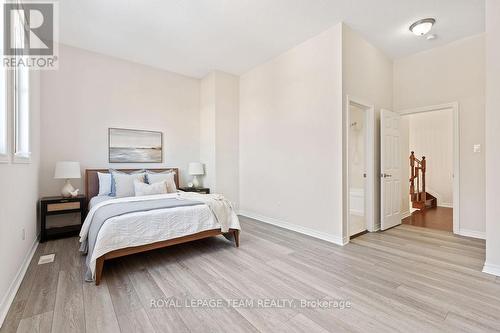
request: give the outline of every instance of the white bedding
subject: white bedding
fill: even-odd
[[[89,210],[96,205],[101,202],[102,202],[115,199],[115,197],[113,197],[106,195],[102,195],[100,196],[96,196],[90,199],[89,204]]]
[[[112,251],[129,247],[144,245],[188,235],[208,230],[221,228],[214,214],[207,204],[191,206],[171,208],[125,214],[108,219],[102,226],[98,234],[90,264],[91,273],[95,278],[95,264],[98,257]],[[152,199],[177,197],[177,193],[139,197],[121,198],[110,200],[105,200],[94,204],[88,215],[92,214],[100,207],[115,202],[138,201]],[[239,219],[232,209],[228,223],[230,229],[240,229]],[[87,219],[80,234],[80,243],[86,239],[89,228],[87,221],[92,219]]]

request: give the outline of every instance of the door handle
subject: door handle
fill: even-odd
[[[382,173],[381,176],[383,178],[389,178],[393,176],[390,174]]]

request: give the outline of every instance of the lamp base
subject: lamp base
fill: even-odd
[[[199,180],[198,177],[199,176],[194,175],[193,177],[192,184],[193,182],[193,187],[197,188],[201,186],[199,185],[201,185]]]
[[[74,193],[75,189],[71,184],[69,179],[66,179],[63,188],[61,189],[61,193],[62,197],[68,198],[73,196],[72,193],[73,191]]]

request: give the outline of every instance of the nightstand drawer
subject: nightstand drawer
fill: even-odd
[[[47,204],[47,212],[65,211],[68,210],[80,209],[80,202],[67,202],[63,203],[59,203]]]

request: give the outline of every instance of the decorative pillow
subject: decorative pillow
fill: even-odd
[[[141,182],[138,180],[134,180],[134,184],[135,196],[141,196],[159,194],[166,194],[167,190],[166,181],[164,181],[152,184],[148,184]]]
[[[111,181],[112,177],[110,173],[104,173],[98,172],[99,190],[98,196],[109,196],[111,193]]]
[[[141,182],[145,182],[145,173],[143,170],[129,174],[114,170],[110,170],[112,177],[111,192],[110,196],[121,197],[129,197],[135,195],[134,186],[134,180],[137,180]]]
[[[156,173],[150,171],[146,171],[146,182],[149,184],[153,184],[164,181],[166,182],[167,192],[169,193],[173,193],[177,192],[177,190],[175,182],[175,171],[173,171],[169,170],[164,172]]]

